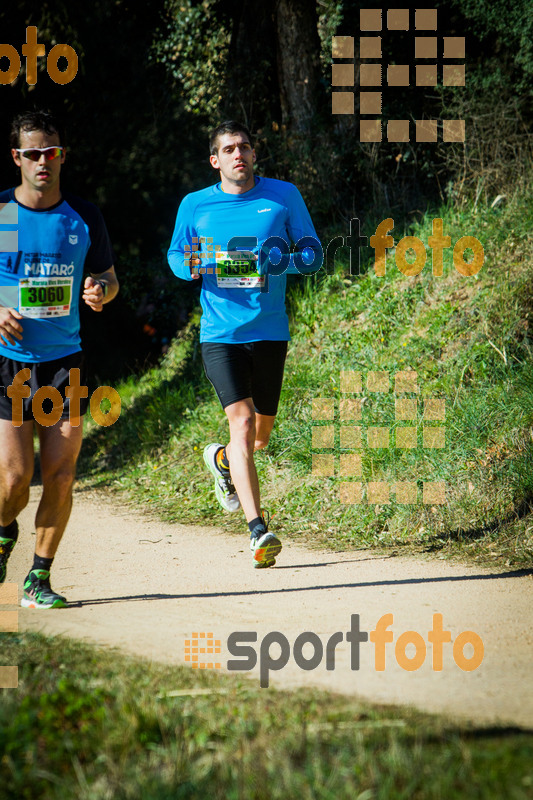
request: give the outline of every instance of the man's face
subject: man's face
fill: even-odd
[[[12,148],[11,152],[16,165],[21,168],[22,184],[28,187],[42,192],[46,192],[58,188],[61,166],[65,160],[65,151],[61,155],[51,160],[46,160],[42,153],[38,161],[32,161]],[[58,133],[48,134],[41,131],[21,131],[19,149],[32,148],[43,148],[61,145]]]
[[[256,159],[255,150],[253,150],[247,136],[243,133],[226,133],[218,138],[218,151],[216,155],[211,155],[210,162],[213,167],[220,170],[222,183],[226,182],[246,188],[252,188],[255,184],[253,172],[253,165]]]

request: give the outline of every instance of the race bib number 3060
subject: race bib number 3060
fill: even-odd
[[[19,283],[19,311],[25,317],[39,319],[69,315],[71,306],[73,283],[73,277],[59,278],[33,278],[21,279]]]

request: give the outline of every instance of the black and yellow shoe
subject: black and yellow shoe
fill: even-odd
[[[38,608],[45,609],[66,607],[67,603],[66,598],[54,592],[51,587],[50,582],[50,571],[38,569],[36,570],[31,570],[24,582],[23,596],[21,600],[21,606],[28,608]]]
[[[226,511],[233,512],[238,511],[241,507],[239,499],[234,486],[231,481],[231,476],[229,470],[222,470],[218,464],[217,459],[217,453],[223,448],[223,444],[213,443],[205,447],[203,453],[204,462],[215,479],[214,485],[215,495],[219,503]]]

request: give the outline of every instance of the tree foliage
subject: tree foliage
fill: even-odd
[[[504,91],[507,97],[515,97],[528,104],[530,111],[533,97],[533,2],[529,0],[517,0],[511,4],[504,0],[453,0],[454,6],[460,11],[469,41],[473,43],[475,50],[476,62],[473,70],[472,81],[475,87],[479,86],[491,91]]]
[[[530,127],[533,116],[533,0],[519,0],[510,6],[502,0],[434,0],[439,14],[439,35],[466,36],[466,87],[458,88],[382,87],[383,119],[464,118],[468,124],[466,144],[408,142],[364,144],[359,141],[358,51],[355,55],[355,115],[331,114],[331,36],[346,35],[359,39],[359,5],[343,0],[278,0],[148,0],[135,6],[128,0],[94,0],[91,9],[62,0],[21,0],[14,6],[0,5],[0,40],[21,49],[27,25],[35,25],[47,51],[56,43],[69,43],[79,54],[79,73],[69,85],[56,86],[46,73],[46,59],[40,58],[37,86],[26,85],[24,66],[13,86],[0,86],[1,188],[18,180],[6,146],[11,115],[30,106],[48,106],[64,115],[69,133],[69,152],[62,179],[64,187],[97,203],[104,213],[117,255],[119,270],[128,270],[131,280],[124,282],[122,297],[147,328],[172,331],[182,318],[185,299],[173,311],[168,274],[164,256],[180,198],[216,179],[207,159],[207,130],[226,117],[242,118],[256,136],[259,173],[298,183],[320,232],[356,217],[393,216],[396,220],[451,196],[505,191],[526,175],[531,161]],[[383,62],[402,64],[413,47],[413,32],[383,36]],[[383,8],[382,0],[366,0],[365,7]]]
[[[150,53],[150,62],[163,64],[171,77],[176,81],[183,99],[184,109],[194,115],[217,116],[223,100],[227,79],[226,65],[229,51],[230,33],[218,20],[217,14],[218,0],[203,0],[199,3],[192,0],[171,0],[167,3],[164,13],[164,25],[156,29]]]

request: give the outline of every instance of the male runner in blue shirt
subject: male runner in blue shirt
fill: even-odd
[[[304,266],[321,254],[321,248],[305,204],[297,188],[292,183],[254,176],[253,167],[256,157],[250,132],[240,122],[228,121],[218,126],[210,137],[210,164],[220,172],[220,183],[186,196],[180,205],[168,257],[171,268],[178,277],[187,280],[197,279],[201,270],[203,282],[201,294],[202,315],[200,337],[204,367],[229,420],[230,444],[211,443],[204,450],[204,461],[215,478],[215,493],[222,507],[230,512],[243,508],[250,532],[250,544],[256,568],[272,567],[282,544],[268,529],[261,510],[259,485],[254,460],[254,451],[267,446],[275,420],[281,390],[289,331],[285,303],[286,276],[264,259],[266,249],[276,236],[282,253],[292,243],[299,244],[297,256],[290,259]]]
[[[0,250],[0,384],[4,390],[0,392],[0,584],[5,580],[7,561],[18,537],[17,516],[27,504],[34,463],[33,433],[36,429],[40,442],[42,495],[36,515],[36,544],[33,564],[24,582],[22,606],[34,608],[56,608],[66,606],[66,599],[51,589],[50,568],[70,515],[75,468],[82,441],[83,430],[80,417],[85,413],[89,400],[81,398],[78,409],[69,390],[71,369],[85,388],[86,376],[80,344],[79,296],[96,313],[118,292],[110,242],[101,214],[95,206],[60,190],[60,174],[65,155],[59,122],[46,112],[37,111],[19,115],[13,122],[11,133],[12,156],[21,173],[21,185],[0,193],[0,224],[3,234],[3,246]],[[53,387],[57,399],[52,410],[45,409],[46,398],[38,411],[33,414],[33,397],[41,387]],[[46,417],[60,414],[54,425]]]

